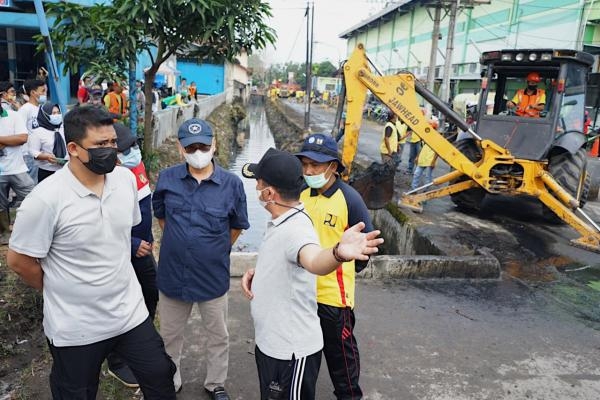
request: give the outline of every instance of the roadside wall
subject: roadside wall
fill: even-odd
[[[158,148],[168,137],[176,135],[178,127],[186,120],[195,117],[205,119],[209,116],[212,111],[225,102],[225,92],[219,94],[199,99],[196,103],[191,103],[187,105],[178,107],[170,107],[166,109],[160,110],[154,113],[153,119],[154,140],[153,147]]]

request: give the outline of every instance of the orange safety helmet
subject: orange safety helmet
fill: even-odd
[[[531,72],[527,75],[526,80],[527,82],[531,82],[530,81],[538,83],[541,81],[541,77],[540,77],[539,73],[535,72]]]

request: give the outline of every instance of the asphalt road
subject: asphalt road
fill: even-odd
[[[359,141],[358,154],[364,157],[374,160],[380,161],[379,147],[383,128],[383,126],[369,120],[363,120],[363,124],[360,132]],[[322,132],[330,133],[332,129],[335,116],[335,109],[318,104],[312,104],[310,113],[311,117],[310,124],[311,131],[315,133]],[[297,114],[304,115],[304,103],[296,103],[295,99],[290,98],[281,101]]]
[[[541,293],[513,280],[487,282],[444,281],[440,282],[386,282],[360,281],[357,287],[356,334],[361,354],[361,384],[367,400],[491,400],[495,399],[594,400],[600,398],[600,332],[587,326],[551,301]],[[253,331],[248,301],[241,294],[239,279],[232,279],[229,300],[230,361],[229,378],[226,385],[232,399],[243,400],[258,399],[258,381],[254,359]],[[177,397],[182,400],[207,399],[202,386],[205,375],[203,340],[204,335],[200,317],[195,309],[186,330],[185,354],[182,362],[183,390]],[[333,400],[332,387],[323,360],[317,387],[317,400]]]

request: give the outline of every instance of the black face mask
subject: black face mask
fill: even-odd
[[[537,89],[537,85],[528,85],[527,88],[530,91],[536,91]]]
[[[96,174],[103,175],[112,172],[116,165],[118,157],[117,156],[117,148],[107,147],[91,148],[87,149],[82,146],[80,146],[88,152],[89,160],[88,162],[82,162],[89,170]]]

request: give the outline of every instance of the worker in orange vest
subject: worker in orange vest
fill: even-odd
[[[540,111],[543,111],[546,103],[546,95],[544,89],[538,89],[537,86],[541,79],[539,73],[535,72],[531,72],[526,76],[527,88],[518,90],[512,100],[507,102],[507,107],[510,109],[514,109],[517,116],[540,118]]]
[[[117,82],[113,82],[110,90],[104,98],[104,103],[109,112],[112,114],[121,116],[119,119],[125,118],[128,114],[128,103],[126,95],[123,93],[123,89],[121,85]]]

